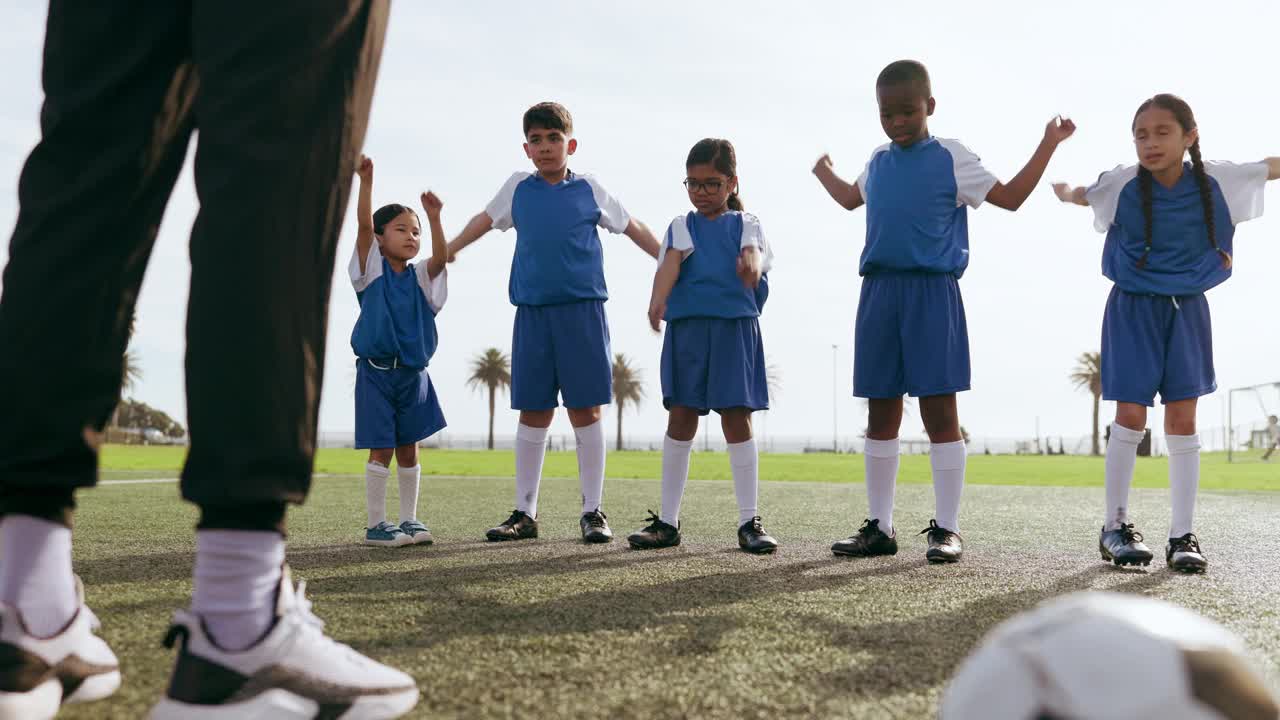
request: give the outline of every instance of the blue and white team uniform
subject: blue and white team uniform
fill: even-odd
[[[622,234],[632,220],[626,210],[594,177],[569,172],[564,181],[553,186],[536,173],[517,172],[509,179],[485,209],[496,230],[516,229],[516,242],[509,282],[510,301],[517,309],[513,334],[511,400],[512,409],[535,411],[557,408],[559,398],[567,408],[588,408],[612,403],[612,372],[609,330],[604,305],[608,297],[603,268],[603,251],[598,228]]]
[[[1102,273],[1114,283],[1104,314],[1101,359],[1103,398],[1150,406],[1159,392],[1162,404],[1204,396],[1216,390],[1209,305],[1203,293],[1230,278],[1231,272],[1210,242],[1199,188],[1191,163],[1185,163],[1182,175],[1172,189],[1152,181],[1152,243],[1144,268],[1137,267],[1145,248],[1145,224],[1138,178],[1138,166],[1123,166],[1105,173],[1085,193],[1095,215],[1095,229],[1106,234],[1102,258]],[[1267,163],[1204,162],[1212,200],[1215,237],[1220,249],[1232,253],[1235,225],[1262,215]]]
[[[443,270],[434,279],[428,277],[427,262],[409,263],[403,272],[395,272],[380,252],[378,244],[374,241],[365,260],[365,271],[361,273],[357,249],[349,264],[349,275],[360,305],[360,313],[351,336],[351,346],[357,358],[355,447],[361,449],[384,449],[417,443],[444,428],[446,423],[427,369],[438,343],[435,318],[447,299],[447,273]]]
[[[674,219],[668,229],[659,255],[659,265],[669,251],[682,253],[679,277],[668,298],[665,317],[667,323],[661,357],[661,382],[665,407],[682,406],[698,410],[700,414],[732,408],[768,410],[766,366],[758,319],[768,295],[767,273],[755,289],[745,287],[736,272],[736,262],[742,248],[757,247],[761,255],[762,269],[766,274],[772,265],[772,252],[755,215],[730,210],[711,220],[694,211]]]
[[[892,142],[876,149],[856,183],[866,204],[866,242],[858,270],[863,277],[855,327],[854,396],[877,399],[945,395],[970,389],[970,362],[966,319],[958,281],[969,263],[967,207],[978,208],[998,181],[971,151],[955,140],[930,137],[904,148]]]

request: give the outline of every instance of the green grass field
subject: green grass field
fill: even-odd
[[[1102,486],[1103,459],[1079,456],[994,456],[974,455],[969,458],[968,482],[975,484],[1080,487]],[[862,456],[825,454],[762,454],[760,478],[775,481],[832,482],[863,482]],[[514,457],[510,451],[424,450],[420,458],[424,474],[466,477],[511,477],[514,473]],[[1204,489],[1280,490],[1280,464],[1244,463],[1228,464],[1224,453],[1211,453],[1203,455],[1201,484]],[[112,445],[103,450],[103,468],[112,471],[178,473],[186,448]],[[654,479],[661,474],[661,457],[657,451],[611,452],[606,463],[610,478]],[[368,453],[349,449],[321,449],[316,458],[315,472],[324,475],[362,475]],[[694,452],[691,464],[690,477],[712,480],[732,479],[725,453]],[[1161,458],[1141,459],[1137,464],[1135,487],[1167,487],[1167,459]],[[570,452],[547,452],[544,473],[547,477],[577,477],[576,455]],[[903,456],[899,481],[906,483],[930,483],[928,456]]]
[[[914,535],[931,518],[932,498],[923,458],[906,458],[896,517],[902,551],[894,558],[854,560],[831,557],[830,541],[849,534],[866,512],[858,457],[766,456],[759,503],[767,527],[783,544],[777,556],[751,557],[735,549],[736,512],[731,482],[691,480],[682,513],[684,544],[663,551],[630,551],[624,542],[586,547],[577,540],[578,490],[575,479],[547,479],[542,490],[540,540],[509,544],[486,544],[482,531],[505,518],[511,507],[510,457],[504,453],[428,452],[424,466],[442,475],[425,479],[420,506],[438,541],[432,548],[371,549],[356,543],[365,519],[359,453],[323,452],[311,498],[291,514],[289,562],[333,636],[415,675],[424,696],[411,718],[603,718],[922,718],[934,714],[940,692],[959,661],[997,622],[1053,596],[1081,589],[1113,590],[1169,599],[1222,622],[1245,638],[1274,687],[1280,688],[1280,566],[1270,551],[1280,533],[1280,492],[1208,489],[1200,497],[1197,527],[1212,565],[1207,576],[1177,576],[1161,566],[1120,571],[1100,561],[1095,547],[1103,497],[1099,461],[1077,458],[973,457],[970,475],[977,483],[967,489],[962,515],[967,555],[959,565],[934,567],[925,563],[923,540]],[[172,611],[189,600],[195,509],[181,502],[173,482],[128,482],[174,476],[181,454],[109,447],[104,486],[81,494],[74,558],[106,637],[121,657],[126,684],[113,700],[64,712],[70,718],[137,718],[163,692],[173,655],[159,644]],[[604,507],[618,536],[641,527],[645,509],[658,507],[659,482],[647,479],[659,471],[655,455],[627,453],[612,455]],[[1210,457],[1205,464],[1206,487],[1276,488],[1280,468],[1226,465]],[[1130,511],[1156,545],[1168,526],[1167,490],[1136,489]],[[724,476],[724,455],[697,455],[694,477]],[[1140,462],[1142,484],[1163,484],[1164,461]],[[548,476],[571,474],[572,457],[558,456],[548,463]],[[1099,658],[1123,668],[1125,658]]]

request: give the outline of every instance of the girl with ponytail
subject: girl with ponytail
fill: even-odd
[[[1145,433],[1147,411],[1158,392],[1164,404],[1173,518],[1166,549],[1166,563],[1173,571],[1203,572],[1208,566],[1192,526],[1199,475],[1199,438],[1196,432],[1196,399],[1216,390],[1209,307],[1204,293],[1230,277],[1235,226],[1262,214],[1265,181],[1280,178],[1280,157],[1243,165],[1202,160],[1199,130],[1190,106],[1178,96],[1160,93],[1139,105],[1131,127],[1139,163],[1103,173],[1092,187],[1053,186],[1060,200],[1094,208],[1096,230],[1106,233],[1102,264],[1103,274],[1115,283],[1105,308],[1101,354],[1103,398],[1118,403],[1108,442],[1105,474],[1107,509],[1099,545],[1102,558],[1118,565],[1148,564],[1154,556],[1126,513],[1138,446]]]
[[[758,319],[768,293],[767,273],[773,256],[756,217],[742,211],[734,147],[728,140],[709,138],[697,142],[687,157],[684,183],[695,210],[672,221],[660,251],[649,312],[650,323],[656,333],[667,320],[661,359],[661,379],[664,405],[670,412],[663,454],[661,514],[650,513],[648,526],[627,538],[633,549],[670,547],[680,543],[679,510],[687,479],[692,443],[701,417],[714,410],[721,415],[739,509],[737,521],[739,548],[751,553],[773,553],[778,543],[764,531],[757,507],[758,457],[752,434],[751,414],[768,408],[765,360]]]

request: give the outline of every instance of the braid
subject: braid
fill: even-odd
[[[1214,203],[1211,188],[1202,160],[1198,139],[1189,147],[1189,153],[1192,161],[1194,174],[1201,198],[1209,242],[1213,248],[1222,258],[1223,268],[1230,269],[1232,265],[1232,259],[1229,253],[1219,247],[1216,236]]]
[[[1142,255],[1135,265],[1139,269],[1145,269],[1151,251],[1153,238],[1153,175],[1146,167],[1139,166],[1138,173],[1139,187],[1144,224],[1144,249]]]

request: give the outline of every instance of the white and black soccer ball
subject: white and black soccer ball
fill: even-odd
[[[965,660],[943,694],[939,720],[1133,720],[1274,720],[1280,716],[1280,706],[1248,660],[1242,640],[1220,625],[1186,609],[1152,598],[1103,592],[1081,592],[1048,602],[997,626]]]

